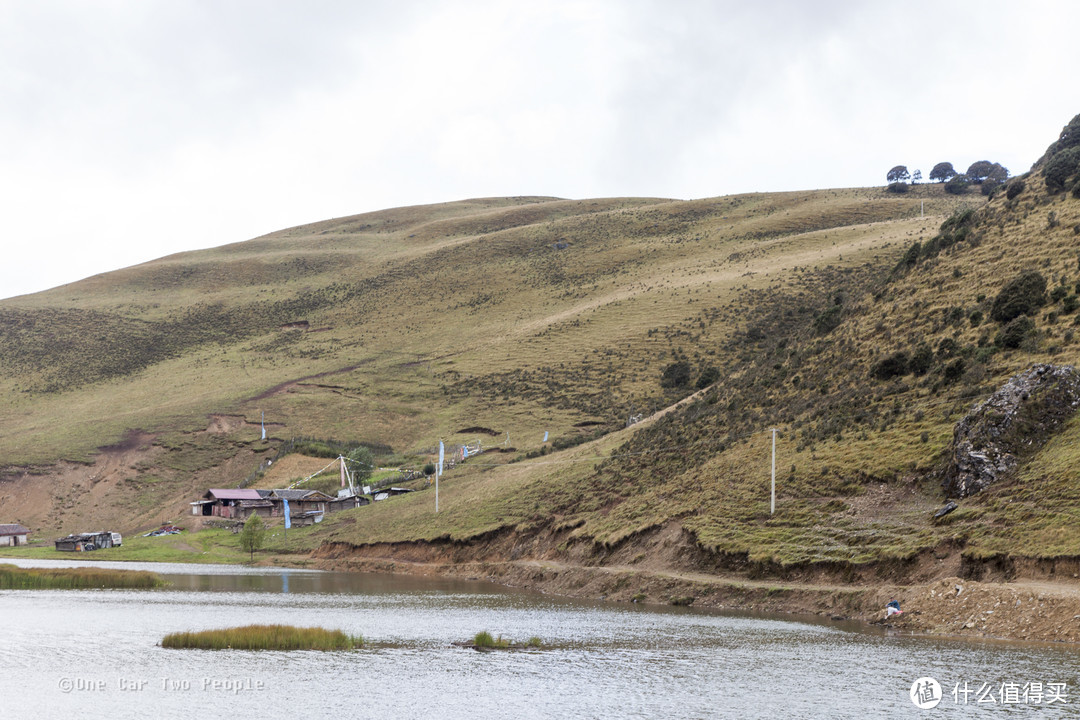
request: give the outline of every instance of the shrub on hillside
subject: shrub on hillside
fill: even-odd
[[[1026,187],[1026,181],[1022,178],[1015,178],[1006,184],[1006,196],[1008,200],[1012,200],[1024,191]]]
[[[684,360],[680,360],[667,365],[663,370],[660,382],[662,388],[678,388],[683,387],[689,384],[691,377],[691,368],[690,363]]]
[[[815,317],[814,324],[815,330],[820,334],[827,334],[837,327],[842,321],[842,306],[838,305],[833,305],[826,310],[820,313]]]
[[[714,366],[710,365],[703,368],[700,373],[696,386],[699,389],[703,389],[714,383],[720,379],[720,371]]]
[[[952,384],[961,378],[966,368],[966,364],[964,358],[955,358],[944,367],[943,372],[943,377],[946,383]]]
[[[995,345],[1002,348],[1013,349],[1019,348],[1034,330],[1035,326],[1033,321],[1025,315],[1021,315],[1010,321],[995,337]]]
[[[935,355],[929,345],[924,342],[919,345],[913,353],[909,362],[909,369],[915,375],[919,376],[924,375],[930,370]]]
[[[944,190],[948,193],[958,195],[966,193],[970,183],[970,181],[966,175],[957,175],[945,183]]]
[[[895,182],[890,184],[886,187],[887,192],[901,194],[909,192],[909,184],[900,182]]]
[[[1059,152],[1052,156],[1043,168],[1043,175],[1049,192],[1056,193],[1066,188],[1068,180],[1080,170],[1080,146],[1074,146]]]
[[[906,352],[902,351],[898,351],[886,357],[874,365],[871,370],[872,375],[879,380],[886,380],[907,374],[909,370],[909,360]]]
[[[992,319],[998,322],[1007,323],[1020,316],[1030,314],[1045,303],[1046,279],[1036,271],[1026,271],[1005,286],[995,299],[992,305],[990,314]]]

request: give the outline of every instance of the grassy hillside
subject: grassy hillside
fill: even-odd
[[[280,464],[261,477],[254,474],[285,440],[302,436],[356,440],[393,448],[379,463],[417,466],[430,458],[440,438],[452,444],[480,440],[490,451],[448,471],[441,484],[438,516],[431,490],[342,514],[296,536],[299,549],[330,539],[347,542],[473,537],[495,530],[561,528],[586,545],[613,548],[633,534],[677,522],[702,548],[733,561],[773,565],[901,559],[947,545],[981,556],[1013,552],[1037,557],[1080,554],[1070,524],[1079,510],[1072,448],[1080,427],[1072,422],[1009,482],[968,500],[942,525],[929,520],[943,500],[937,475],[956,420],[1009,376],[1037,361],[1075,362],[1072,301],[1080,275],[1075,241],[1080,202],[1068,192],[1051,193],[1037,170],[1020,193],[949,195],[938,185],[921,185],[900,196],[879,188],[745,195],[700,200],[503,198],[390,210],[304,226],[213,250],[182,254],[0,304],[0,465],[0,505],[11,518],[46,531],[93,521],[131,528],[182,518],[189,501],[208,487],[286,483],[321,466],[318,459]],[[1011,278],[1033,268],[1044,275],[1054,296],[1014,348],[994,344],[1004,325],[990,319],[993,300]],[[769,516],[769,428],[778,428],[778,512]],[[626,428],[628,417],[670,411]],[[906,372],[887,370],[900,352]],[[259,439],[263,412],[270,438]]]

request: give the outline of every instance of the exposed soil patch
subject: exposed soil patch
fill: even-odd
[[[236,431],[243,427],[247,424],[246,419],[240,415],[233,415],[215,414],[209,416],[209,423],[206,432],[214,434],[228,434]]]
[[[907,562],[841,567],[835,564],[776,569],[756,565],[739,556],[721,556],[700,548],[692,534],[674,522],[638,533],[613,548],[604,548],[577,536],[570,528],[524,533],[496,531],[465,542],[442,539],[429,542],[383,543],[359,546],[343,543],[326,543],[312,554],[320,567],[331,569],[453,576],[578,597],[662,604],[692,603],[696,607],[821,614],[834,619],[854,619],[912,633],[979,636],[1044,641],[1080,642],[1080,579],[1062,576],[1072,565],[1056,568],[1058,581],[1027,578],[1010,582],[979,582],[954,576],[961,563],[957,548],[943,548]],[[899,601],[905,613],[885,621],[885,605],[892,600]],[[1015,566],[1032,569],[1019,561]]]
[[[335,370],[327,371],[299,378],[279,384],[257,395],[247,399],[245,402],[256,402],[277,395],[305,382],[335,375],[355,371],[367,362],[348,366]]]
[[[112,454],[129,452],[140,448],[145,449],[149,448],[154,438],[153,434],[137,429],[128,429],[125,433],[123,438],[120,442],[110,445],[99,447],[98,450],[103,453]]]

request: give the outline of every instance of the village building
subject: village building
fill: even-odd
[[[377,490],[373,496],[373,500],[378,501],[385,500],[393,496],[414,492],[412,489],[400,487],[388,487]]]
[[[0,547],[7,546],[17,546],[27,544],[30,530],[21,524],[16,523],[12,524],[0,524]]]
[[[193,515],[211,516],[234,519],[245,519],[252,514],[257,514],[263,517],[273,517],[274,504],[262,496],[258,490],[250,489],[209,489],[204,495],[202,500],[191,503]]]
[[[64,551],[79,552],[110,548],[120,545],[119,534],[108,531],[92,532],[74,534],[55,540],[55,550]]]
[[[273,518],[284,516],[284,501],[288,500],[290,508],[290,517],[295,520],[310,513],[319,515],[362,506],[371,502],[367,497],[354,495],[332,496],[316,490],[298,489],[209,489],[201,500],[190,503],[193,515],[240,519],[245,519],[253,513],[262,517]]]

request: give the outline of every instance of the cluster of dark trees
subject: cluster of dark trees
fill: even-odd
[[[950,162],[938,162],[929,173],[929,180],[933,182],[944,183],[946,191],[955,194],[963,194],[972,184],[979,185],[984,195],[992,195],[1009,177],[1009,170],[998,163],[993,163],[987,160],[982,160],[971,164],[965,173],[958,173]],[[920,169],[910,174],[906,166],[898,165],[887,171],[888,190],[892,192],[907,192],[909,182],[918,183],[923,178]]]

